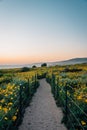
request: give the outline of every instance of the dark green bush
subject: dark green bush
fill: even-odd
[[[42,65],[41,63],[41,67],[46,67],[47,65],[47,63],[43,63]]]
[[[30,70],[31,69],[27,67],[23,67],[21,70],[21,72],[26,72]]]

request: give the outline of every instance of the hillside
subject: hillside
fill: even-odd
[[[76,64],[87,63],[87,58],[75,58],[67,60],[63,61],[53,62],[48,63],[48,65],[67,65]]]
[[[76,64],[87,63],[87,58],[75,58],[71,59],[63,61],[51,62],[47,62],[48,67],[49,66],[62,65],[69,65]],[[0,69],[4,69],[15,68],[30,67],[30,69],[33,65],[37,65],[35,66],[40,67],[42,63],[32,63],[34,64],[29,64],[15,65],[0,65]]]

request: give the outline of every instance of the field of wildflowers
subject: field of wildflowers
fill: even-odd
[[[1,83],[0,84],[0,130],[13,130],[17,129],[17,126],[20,122],[24,111],[26,106],[28,105],[35,91],[39,84],[36,76],[35,72],[29,71],[31,72],[24,72],[24,73],[19,71],[19,69],[16,73],[16,69],[11,70],[9,70],[10,72],[5,71],[4,73],[3,71],[3,75],[0,78]],[[14,71],[14,73],[13,75],[13,71]]]
[[[64,122],[69,130],[86,130],[87,128],[87,64],[76,64],[78,65],[58,66],[40,67],[36,68],[32,68],[28,70],[25,72],[21,71],[21,69],[14,69],[0,70],[0,130],[17,130],[17,127],[20,122],[21,122],[22,116],[24,112],[26,106],[30,104],[29,103],[32,97],[36,90],[39,85],[38,79],[45,78],[50,83],[53,95],[57,104],[57,105],[61,106],[62,109],[64,113],[64,117],[62,121],[63,122]]]
[[[53,67],[53,69],[51,68],[48,72],[47,76],[47,81],[51,84],[52,90],[52,92],[56,101],[56,103],[62,107],[64,114],[65,115],[62,122],[64,122],[70,130],[86,130],[87,128],[87,64],[78,64],[78,65],[60,66]]]

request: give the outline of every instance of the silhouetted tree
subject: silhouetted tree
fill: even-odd
[[[34,66],[33,64],[32,68],[36,68],[35,64]]]
[[[46,67],[47,65],[47,63],[43,63],[42,65],[41,63],[41,67]]]

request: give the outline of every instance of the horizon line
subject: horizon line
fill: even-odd
[[[75,57],[71,58],[62,60],[48,61],[35,62],[29,63],[22,63],[18,64],[20,63],[13,64],[15,63],[7,64],[0,64],[0,66],[6,66],[19,65],[31,65],[36,64],[49,63],[61,62],[70,60],[75,59],[82,59],[80,58],[84,59],[82,58],[87,58],[87,57]]]

